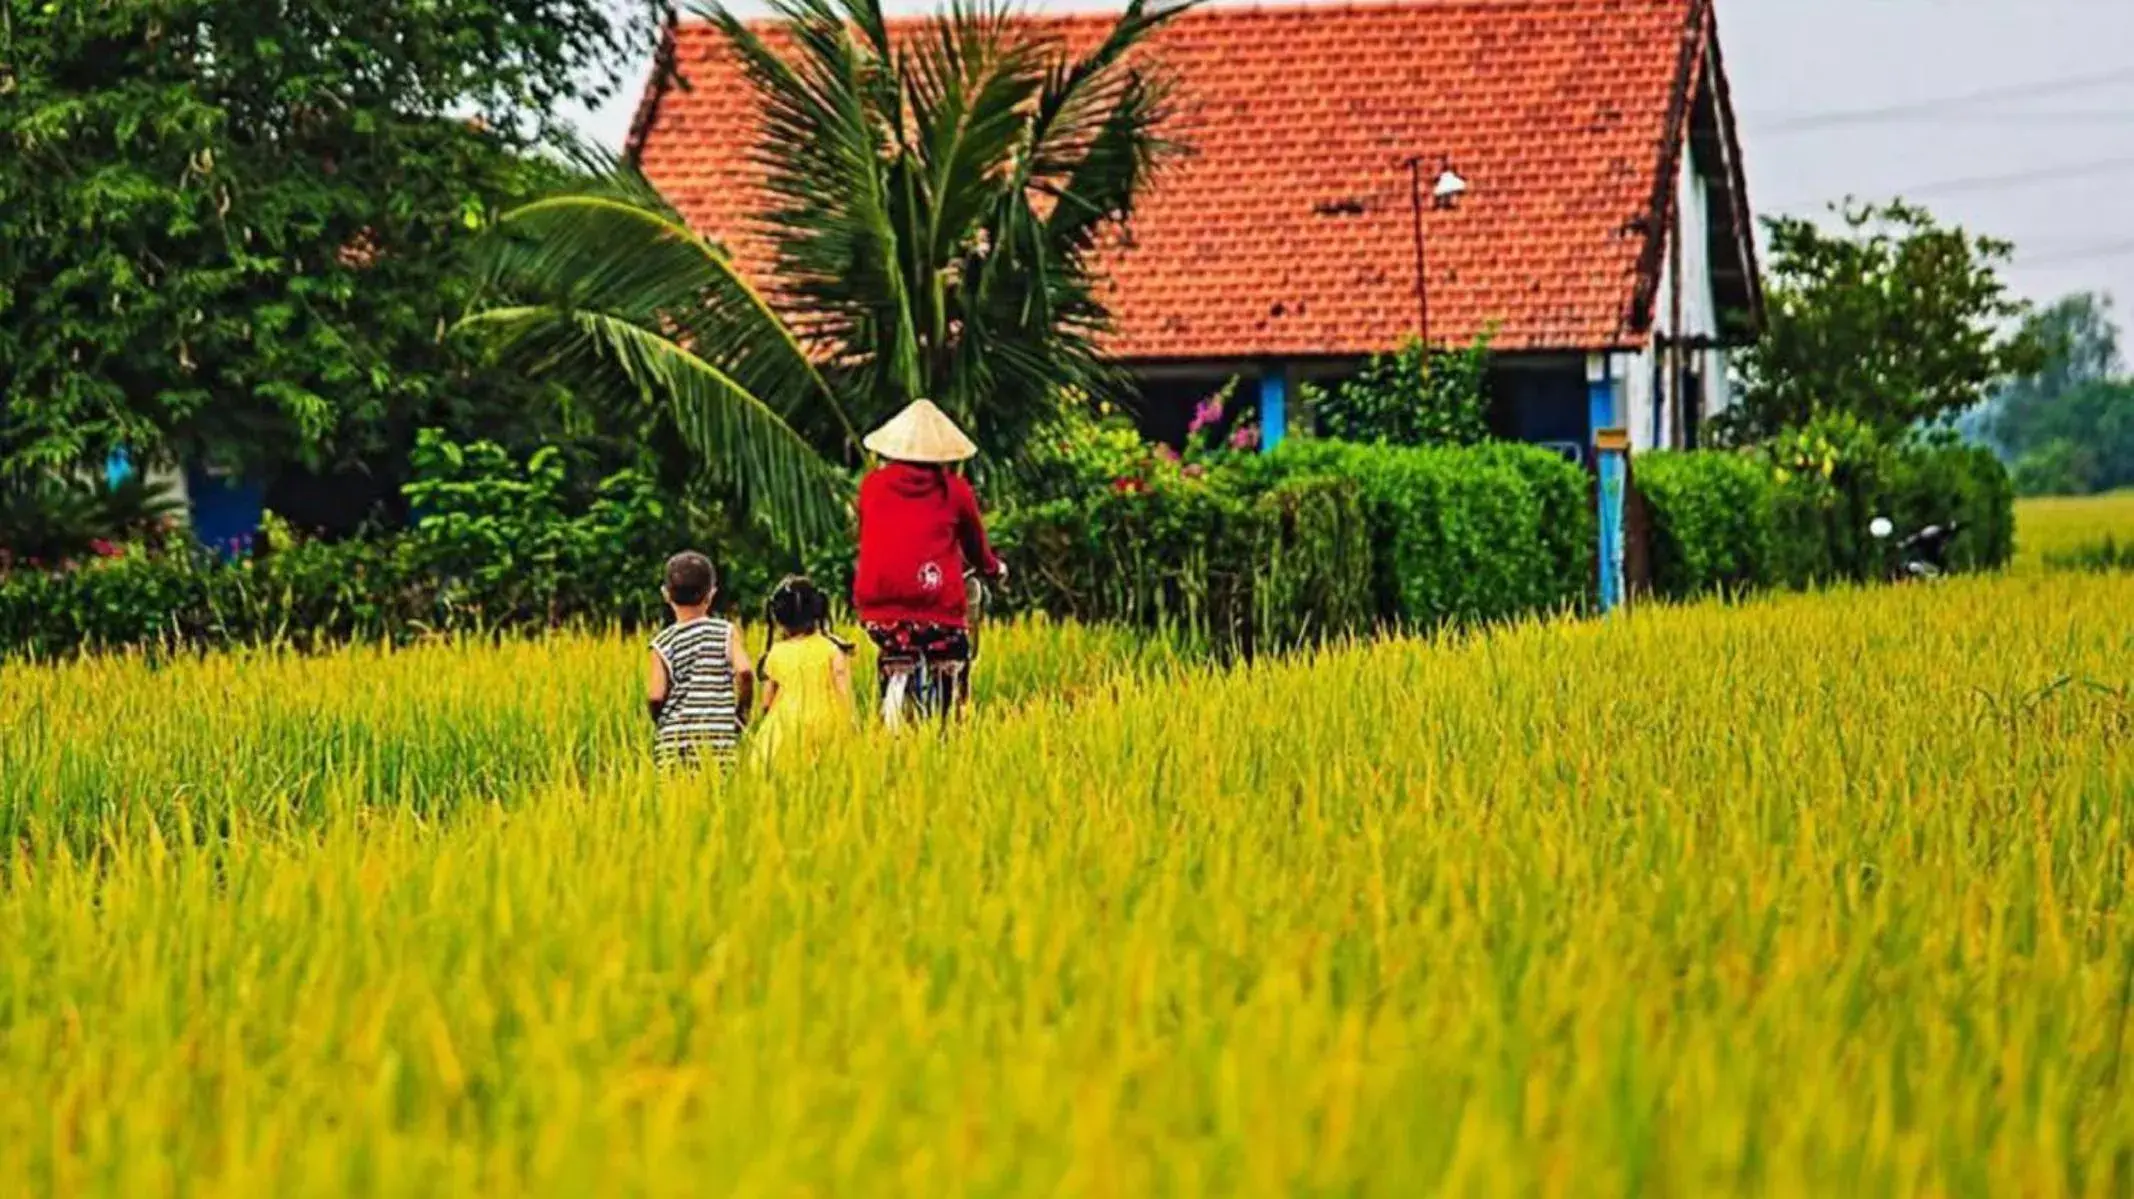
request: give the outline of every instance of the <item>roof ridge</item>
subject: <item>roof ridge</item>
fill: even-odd
[[[1178,20],[1206,19],[1213,16],[1359,15],[1397,11],[1441,10],[1451,12],[1589,7],[1615,8],[1617,0],[1208,0],[1173,19]],[[1124,5],[1099,4],[1061,11],[1028,11],[1012,14],[1014,22],[1033,25],[1067,25],[1114,20],[1124,12]],[[943,16],[942,12],[893,15],[886,22],[891,28],[920,26]],[[677,24],[682,31],[714,28],[712,20],[693,11],[680,18]],[[752,30],[778,29],[791,23],[780,17],[752,17],[742,24]],[[1687,3],[1687,0],[1647,0],[1651,3]]]

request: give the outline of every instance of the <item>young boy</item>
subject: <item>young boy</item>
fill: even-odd
[[[708,615],[716,588],[715,573],[707,556],[687,550],[667,560],[663,596],[675,620],[652,640],[647,683],[648,706],[655,726],[655,759],[663,766],[699,765],[707,754],[722,765],[730,763],[753,698],[754,666],[731,623]]]

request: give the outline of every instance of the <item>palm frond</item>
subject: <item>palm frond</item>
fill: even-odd
[[[878,7],[865,0],[777,0],[793,47],[790,57],[780,55],[743,21],[720,4],[699,10],[721,28],[761,100],[762,123],[755,156],[771,200],[766,222],[773,232],[783,299],[808,315],[804,335],[843,347],[855,390],[870,401],[871,417],[891,404],[918,396],[921,387],[918,340],[884,162],[902,155],[902,109],[886,27]],[[860,29],[866,42],[854,41],[853,28]]]
[[[540,305],[495,308],[467,318],[461,324],[531,371],[557,377],[615,411],[663,411],[696,456],[708,478],[764,523],[784,543],[798,547],[823,544],[847,525],[847,484],[845,478],[775,410],[734,377],[676,341],[613,313]]]
[[[724,250],[694,233],[633,169],[618,164],[608,175],[591,180],[583,191],[537,200],[505,214],[489,244],[488,276],[494,293],[568,309],[602,312],[675,335],[793,423],[846,442],[856,436],[836,392],[820,374],[805,347]]]

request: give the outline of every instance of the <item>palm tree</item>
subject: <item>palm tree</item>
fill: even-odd
[[[711,479],[788,541],[809,542],[841,527],[845,473],[860,433],[916,397],[932,398],[962,422],[989,455],[1006,458],[1065,395],[1110,396],[1121,381],[1095,348],[1107,321],[1088,259],[1107,229],[1124,222],[1167,145],[1157,131],[1166,111],[1164,84],[1131,51],[1193,0],[1134,0],[1095,47],[1077,57],[989,0],[892,33],[877,0],[775,0],[782,50],[722,6],[701,11],[724,32],[759,96],[764,123],[754,156],[765,174],[765,221],[775,255],[775,292],[746,279],[724,248],[692,231],[633,169],[610,158],[585,187],[507,213],[496,248],[495,281],[502,292],[531,299],[469,318],[511,355],[614,410],[661,413]]]

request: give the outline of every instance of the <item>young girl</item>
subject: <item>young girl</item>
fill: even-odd
[[[776,642],[768,648],[760,668],[765,684],[765,714],[758,729],[753,751],[766,760],[802,745],[817,745],[852,727],[854,721],[850,677],[850,646],[827,632],[829,600],[809,579],[796,576],[781,581],[767,604]]]

